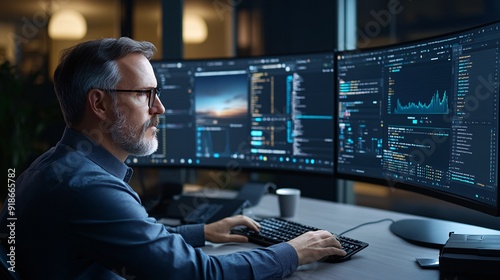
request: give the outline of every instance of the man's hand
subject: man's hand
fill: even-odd
[[[248,242],[248,238],[244,236],[235,234],[230,234],[231,229],[237,226],[245,226],[255,231],[259,231],[260,226],[257,222],[250,218],[242,215],[237,216],[229,217],[210,224],[205,225],[204,232],[205,230],[205,239],[211,242],[217,243],[228,242],[239,242],[241,243]]]
[[[287,242],[293,246],[296,251],[298,255],[299,261],[299,265],[301,265],[317,261],[325,257],[330,255],[334,255],[345,256],[346,252],[341,249],[341,245],[334,235],[327,231],[323,230],[316,231],[312,231],[305,233],[298,237]]]

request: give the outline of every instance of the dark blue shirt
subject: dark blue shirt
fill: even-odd
[[[137,194],[128,184],[133,171],[105,149],[80,133],[71,129],[66,129],[60,142],[36,160],[16,181],[15,212],[15,269],[28,279],[139,279],[280,279],[291,273],[297,268],[298,260],[297,254],[291,245],[284,243],[265,248],[219,256],[209,256],[197,247],[205,245],[204,225],[189,225],[172,228],[167,227],[148,216]],[[4,236],[9,235],[7,206],[6,202],[0,217],[0,230]]]

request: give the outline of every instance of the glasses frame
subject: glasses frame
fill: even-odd
[[[110,93],[115,92],[113,93],[122,92],[130,92],[143,93],[147,94],[148,98],[148,107],[151,108],[153,107],[156,99],[156,96],[160,97],[161,93],[161,88],[157,87],[155,88],[145,90],[125,89],[100,89],[102,90]],[[152,98],[150,97],[155,96]]]

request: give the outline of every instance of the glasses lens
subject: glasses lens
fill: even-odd
[[[161,92],[160,88],[154,88],[156,89],[152,89],[149,95],[149,106],[150,108],[153,107],[155,102],[156,96],[160,97]]]

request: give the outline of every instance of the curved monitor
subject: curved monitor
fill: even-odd
[[[212,59],[165,61],[151,61],[162,93],[160,98],[166,110],[160,118],[159,147],[157,152],[147,157],[129,157],[126,163],[132,166],[198,167],[234,170],[238,168],[264,170],[284,170],[333,175],[334,149],[333,139],[334,135],[334,56],[333,51],[320,53],[226,59]]]
[[[463,31],[409,43],[362,50],[336,53],[337,85],[336,89],[337,123],[336,140],[337,175],[343,178],[398,187],[455,203],[496,216],[500,215],[498,183],[499,153],[499,82],[500,60],[500,23],[497,22]],[[408,231],[419,232],[420,223],[416,228]],[[397,235],[403,234],[394,229]],[[405,224],[404,229],[412,225]]]

